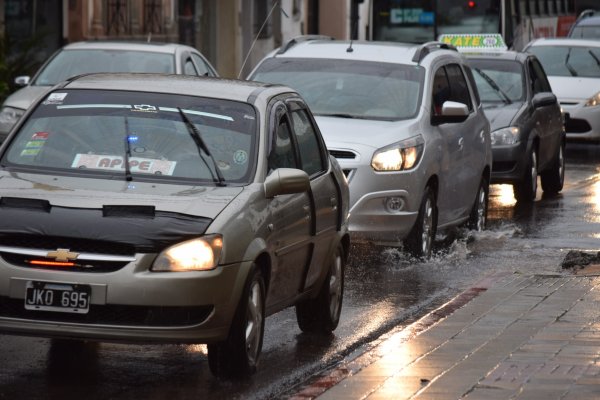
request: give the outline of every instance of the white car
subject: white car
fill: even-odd
[[[594,40],[557,38],[555,39],[537,39],[526,46],[525,51],[535,54],[542,64],[551,84],[553,91],[556,95],[564,112],[569,114],[565,124],[567,140],[596,142],[600,141],[600,41]]]

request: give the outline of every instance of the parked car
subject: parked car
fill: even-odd
[[[556,194],[563,189],[565,166],[564,156],[565,140],[563,117],[556,97],[553,93],[543,68],[534,54],[493,49],[484,49],[477,53],[472,52],[467,55],[473,71],[480,98],[487,116],[490,121],[493,157],[491,183],[503,183],[513,185],[513,191],[517,201],[532,201],[536,197],[538,174],[545,194]]]
[[[23,87],[8,97],[5,101],[0,112],[0,144],[3,141],[12,127],[25,111],[37,98],[46,94],[52,87],[68,78],[82,74],[101,72],[135,72],[181,74],[203,76],[217,76],[217,72],[200,52],[191,47],[179,44],[90,41],[73,43],[65,46],[57,51],[44,64],[32,79],[28,76],[20,76],[15,79],[16,84]]]
[[[574,23],[569,30],[568,37],[572,38],[593,39],[600,39],[600,16],[597,11],[590,9],[582,12]]]
[[[213,374],[229,376],[252,373],[256,368],[262,346],[265,316],[294,305],[301,330],[328,334],[336,328],[341,312],[345,263],[349,246],[347,223],[349,201],[348,188],[342,169],[329,155],[310,111],[298,93],[283,86],[267,86],[249,82],[168,75],[130,74],[97,74],[73,78],[52,90],[25,114],[0,149],[0,333],[103,341],[208,343],[208,363]]]
[[[248,77],[252,80],[284,84],[294,88],[306,99],[315,115],[331,154],[337,158],[349,179],[351,204],[350,229],[353,240],[385,245],[402,246],[418,257],[429,257],[437,230],[466,223],[477,230],[485,227],[492,156],[490,142],[490,126],[476,95],[477,91],[467,60],[452,47],[439,43],[411,45],[397,43],[336,41],[312,37],[295,38],[265,57]]]
[[[564,112],[568,114],[565,123],[566,136],[568,141],[600,142],[600,41],[579,39],[556,38],[554,39],[537,39],[528,44],[524,50],[537,56],[547,75],[553,90],[557,97]]]

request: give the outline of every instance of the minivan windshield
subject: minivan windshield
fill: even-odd
[[[501,102],[508,104],[516,102],[523,102],[526,92],[524,71],[523,67],[519,62],[511,60],[487,59],[482,59],[470,58],[469,61],[474,72],[474,76],[477,88],[482,102],[494,103]]]
[[[174,58],[173,54],[142,51],[90,49],[81,49],[77,50],[62,50],[48,63],[31,84],[38,86],[52,86],[74,76],[90,73],[105,72],[117,73],[122,72],[157,73],[174,73]]]
[[[167,183],[184,180],[203,181],[209,183],[247,183],[253,170],[257,127],[255,109],[249,104],[226,100],[178,95],[138,92],[94,90],[59,90],[49,94],[21,127],[1,159],[2,167],[25,169],[32,172],[100,177],[133,180],[156,180]],[[213,158],[197,144],[199,135]]]
[[[420,66],[373,62],[326,59],[284,59],[272,58],[264,61],[250,79],[257,81],[284,84],[297,90],[307,102],[315,115],[381,120],[396,120],[414,118],[418,112],[421,100],[424,77],[424,69]]]

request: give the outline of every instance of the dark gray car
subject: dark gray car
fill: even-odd
[[[518,201],[531,201],[535,199],[537,188],[537,177],[540,176],[542,188],[546,194],[554,194],[562,190],[564,178],[564,157],[565,135],[560,107],[552,91],[544,70],[535,56],[531,54],[508,51],[500,54],[480,55],[469,56],[481,100],[491,125],[492,148],[493,154],[492,183],[503,183],[512,184],[515,197]]]

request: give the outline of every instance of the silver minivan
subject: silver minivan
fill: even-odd
[[[436,42],[422,45],[412,45],[396,43],[335,41],[329,38],[309,36],[293,39],[264,58],[250,74],[249,79],[287,85],[296,89],[310,105],[331,154],[337,158],[349,181],[351,205],[349,227],[354,242],[364,241],[382,245],[402,246],[417,257],[431,256],[432,244],[437,230],[466,223],[472,228],[480,230],[485,226],[492,159],[489,122],[484,114],[471,71],[465,58],[451,46]]]

